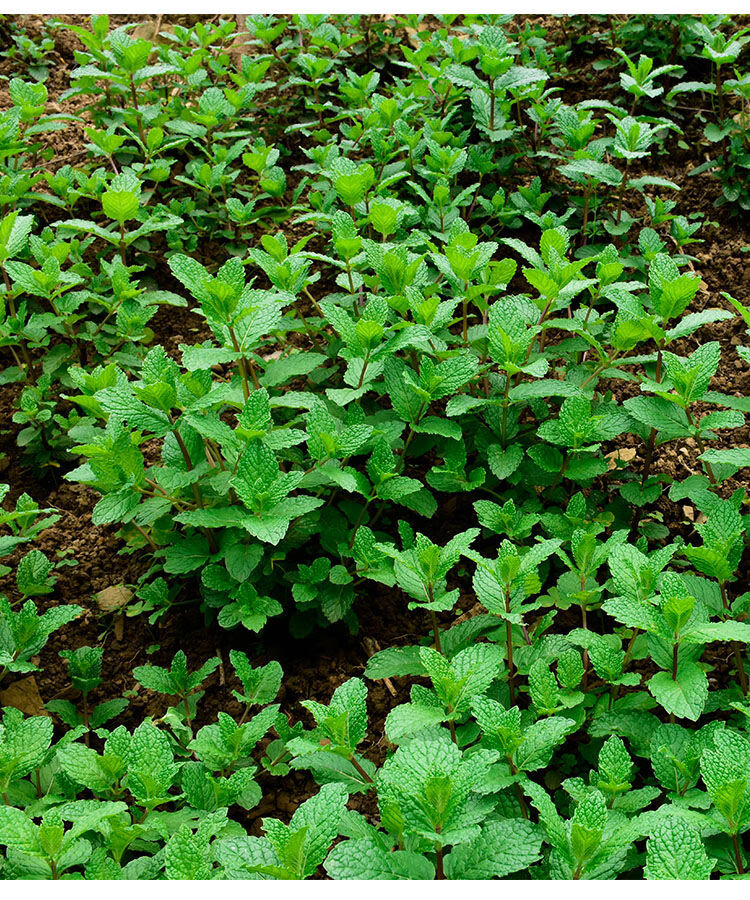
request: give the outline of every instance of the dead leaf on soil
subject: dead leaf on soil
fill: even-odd
[[[616,468],[618,463],[626,463],[631,461],[635,458],[636,454],[635,448],[622,448],[613,451],[605,455],[605,457],[608,461],[608,469],[612,470]]]
[[[49,715],[44,706],[35,677],[31,676],[14,683],[5,690],[0,691],[0,706],[14,707],[29,716]]]
[[[128,604],[134,593],[123,585],[117,585],[108,587],[97,593],[96,598],[97,603],[101,611],[105,613],[110,613],[118,611]]]
[[[151,18],[147,21],[138,24],[130,33],[133,38],[146,40],[156,44],[163,44],[167,43],[166,39],[160,36],[165,32],[174,33],[174,26],[168,23],[162,23],[163,16],[159,15]]]
[[[409,42],[413,48],[418,49],[422,46],[422,42],[418,36],[418,31],[412,27],[403,26],[402,29],[406,35]],[[397,21],[398,16],[391,14],[383,14],[383,20],[386,21],[392,20]]]

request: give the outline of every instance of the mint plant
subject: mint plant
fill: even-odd
[[[10,672],[33,672],[38,667],[31,661],[45,645],[51,634],[81,614],[82,607],[72,604],[56,606],[40,614],[33,600],[28,600],[15,612],[6,597],[0,597],[0,673],[0,678]]]
[[[113,718],[121,714],[128,704],[128,700],[124,697],[108,700],[91,707],[89,701],[89,694],[98,688],[102,680],[102,669],[103,649],[83,646],[73,651],[61,651],[62,658],[66,660],[73,689],[79,692],[81,696],[80,707],[66,700],[50,700],[45,707],[55,713],[70,727],[75,729],[79,724],[83,726],[86,746],[90,744],[89,730],[99,728]]]
[[[181,705],[176,711],[183,719],[189,727],[195,715],[195,709],[203,693],[200,689],[208,676],[218,667],[220,660],[215,656],[194,672],[188,671],[186,655],[181,650],[176,653],[169,669],[149,664],[134,668],[133,675],[143,686],[158,693],[176,697]]]
[[[747,874],[748,630],[745,380],[748,303],[737,261],[743,238],[733,214],[747,206],[747,30],[735,16],[590,16],[532,20],[485,14],[353,14],[238,15],[119,23],[102,14],[33,31],[21,16],[3,21],[9,99],[0,115],[0,381],[8,414],[2,448],[0,606],[0,879],[177,880],[360,878],[432,880],[740,878]],[[64,572],[71,515],[88,543],[77,579]],[[115,587],[124,605],[101,623],[103,585]],[[685,191],[697,154],[701,191]],[[80,143],[57,153],[56,130]],[[713,202],[728,214],[719,226],[706,214]]]

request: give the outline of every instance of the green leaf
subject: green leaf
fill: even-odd
[[[725,818],[730,830],[735,832],[746,822],[750,798],[750,741],[743,735],[730,731],[717,731],[714,735],[714,747],[709,746],[704,749],[700,761],[701,775],[709,795],[718,812]]]
[[[293,379],[300,376],[307,376],[326,361],[327,357],[322,354],[308,351],[301,353],[294,353],[276,360],[269,362],[259,380],[260,384],[267,388],[287,384]]]
[[[707,643],[715,641],[750,643],[750,624],[746,622],[739,622],[731,620],[709,623],[691,627],[683,633],[683,638],[686,642]]]
[[[141,499],[140,493],[128,486],[120,490],[107,494],[101,498],[92,512],[92,524],[99,525],[130,521],[140,505]]]
[[[597,783],[600,790],[606,794],[615,796],[629,790],[633,768],[632,761],[623,741],[618,736],[611,736],[603,745],[599,755],[598,765],[599,775]]]
[[[577,867],[581,867],[592,858],[601,843],[607,821],[607,812],[604,797],[599,791],[592,791],[581,800],[576,809],[571,822],[570,839],[571,852]]]
[[[627,412],[640,423],[657,429],[660,443],[683,437],[688,437],[691,433],[689,424],[683,410],[675,404],[658,397],[636,397],[625,401],[624,406]]]
[[[750,467],[750,449],[740,448],[730,448],[728,449],[711,449],[707,450],[698,457],[700,459],[713,465],[725,465],[736,468]]]
[[[447,719],[448,715],[441,706],[430,706],[417,703],[405,703],[394,707],[387,715],[385,725],[385,734],[392,743],[401,743],[404,737],[418,733],[422,729],[442,723]]]
[[[40,550],[32,550],[23,557],[19,562],[16,574],[17,587],[24,596],[36,596],[50,593],[53,589],[53,584],[49,577],[53,568],[53,564]]]
[[[174,754],[167,734],[157,728],[148,720],[137,727],[133,734],[127,766],[127,787],[139,803],[149,809],[171,800],[168,791],[176,777],[179,768],[174,762]]]
[[[253,668],[245,654],[237,650],[230,650],[230,661],[243,686],[244,693],[234,692],[235,696],[243,702],[262,706],[273,701],[276,697],[280,689],[283,675],[282,669],[279,663],[275,661],[271,661],[264,666]]]
[[[376,653],[369,659],[364,673],[365,677],[376,680],[411,675],[424,675],[426,671],[420,656],[420,648],[416,646],[407,646],[405,647],[390,647]]]
[[[448,878],[455,880],[486,880],[505,877],[511,873],[526,869],[540,858],[542,835],[539,827],[524,819],[507,819],[485,825],[478,837],[453,849],[445,859],[445,871]]]
[[[516,765],[521,771],[533,771],[544,767],[549,764],[553,752],[576,727],[575,721],[564,717],[552,716],[537,721],[524,731],[522,741],[515,755]]]
[[[12,708],[7,708],[4,713],[3,725],[0,729],[0,780],[4,774],[7,779],[24,777],[42,764],[52,741],[53,721],[47,716],[37,716],[24,719],[21,712]]]
[[[198,880],[211,878],[211,867],[204,857],[204,846],[192,832],[189,826],[185,823],[168,841],[165,848],[165,871],[168,879],[191,880]]]
[[[501,481],[506,479],[513,474],[521,463],[524,453],[523,448],[518,444],[514,444],[503,450],[499,445],[491,445],[488,449],[488,461],[492,474]]]
[[[705,673],[696,663],[691,662],[680,665],[675,681],[669,672],[659,672],[649,680],[648,687],[651,694],[667,712],[681,718],[697,721],[704,709],[708,695],[708,681]]]
[[[57,758],[65,774],[75,782],[99,794],[107,792],[113,785],[114,777],[108,773],[106,766],[97,752],[79,743],[70,743],[57,750]]]
[[[344,750],[348,755],[353,753],[359,743],[365,738],[367,730],[367,709],[366,705],[367,687],[361,679],[353,677],[336,689],[328,706],[312,700],[306,700],[301,702],[312,714],[316,722],[329,742],[333,750]]]
[[[580,180],[580,176],[594,179],[594,181],[613,186],[620,185],[623,176],[615,166],[599,162],[593,159],[583,158],[557,168],[560,173],[575,180]]]
[[[174,574],[185,574],[202,567],[209,559],[211,555],[207,540],[199,535],[193,535],[181,540],[176,541],[166,548],[164,556],[164,568],[167,573]]]
[[[33,222],[33,216],[20,215],[18,211],[14,211],[3,217],[0,223],[0,263],[19,255],[26,247]]]
[[[4,805],[0,807],[0,844],[17,851],[34,855],[42,855],[42,850],[39,841],[38,830],[26,813],[19,809]]]
[[[367,839],[355,839],[341,842],[333,848],[325,862],[325,870],[334,880],[433,880],[435,876],[435,868],[425,856],[417,852],[403,850],[389,851]]]
[[[109,218],[121,224],[136,217],[139,207],[139,201],[138,196],[135,192],[127,191],[118,191],[108,190],[103,193],[101,198],[102,206],[105,215]]]
[[[324,785],[316,795],[303,803],[295,812],[291,819],[286,834],[278,830],[273,836],[269,830],[270,821],[264,819],[264,825],[269,835],[269,840],[276,845],[277,852],[283,848],[282,857],[288,856],[290,847],[295,835],[302,835],[293,858],[295,866],[292,870],[299,879],[309,877],[324,860],[332,842],[338,833],[340,820],[348,798],[347,790],[340,784]]]
[[[651,880],[708,880],[715,866],[715,861],[709,859],[698,832],[677,815],[663,819],[650,835],[647,844],[647,857],[644,872],[645,878]]]
[[[133,677],[141,684],[148,689],[169,695],[177,694],[179,689],[171,675],[167,670],[161,667],[149,665],[136,667],[133,671]]]

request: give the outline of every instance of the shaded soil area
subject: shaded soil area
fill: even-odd
[[[150,563],[143,553],[125,554],[116,528],[91,526],[91,512],[99,497],[89,489],[31,469],[22,459],[14,442],[18,428],[10,421],[20,385],[0,387],[0,479],[11,484],[11,502],[24,490],[43,506],[56,507],[61,519],[34,543],[51,558],[65,550],[76,565],[60,567],[54,593],[40,599],[40,607],[63,602],[81,604],[84,615],[52,637],[42,653],[35,682],[42,703],[57,698],[75,699],[59,650],[94,644],[104,648],[104,684],[90,700],[94,703],[135,690],[132,667],[149,662],[166,666],[178,649],[184,649],[193,669],[215,654],[223,664],[208,680],[206,693],[198,707],[198,725],[214,721],[218,710],[238,715],[242,709],[231,693],[240,687],[229,664],[230,649],[246,651],[254,665],[277,658],[286,673],[279,700],[285,712],[310,723],[300,701],[311,697],[326,703],[336,686],[361,673],[372,650],[420,641],[427,629],[419,612],[409,612],[402,594],[373,586],[357,599],[360,632],[354,636],[343,626],[332,627],[300,641],[290,638],[286,620],[273,621],[261,638],[244,631],[227,632],[203,617],[197,603],[179,606],[152,626],[144,618],[101,612],[95,594],[116,585],[134,585]],[[727,290],[745,304],[750,304],[750,269],[744,248],[750,241],[748,222],[713,208],[721,187],[710,174],[690,177],[689,172],[703,161],[699,151],[703,124],[687,113],[684,140],[689,149],[677,149],[659,158],[659,174],[679,184],[678,213],[705,212],[707,221],[721,224],[702,228],[703,243],[692,245],[696,269],[705,284],[694,307],[728,307],[720,292]],[[254,830],[260,817],[271,814],[287,819],[301,801],[314,792],[314,781],[305,773],[297,772],[281,778],[259,774],[265,797],[260,807],[239,817]],[[382,681],[369,685],[370,736],[361,750],[376,763],[384,759],[383,723],[390,708],[408,699],[408,679],[393,679],[393,694]],[[150,323],[157,341],[176,354],[179,345],[208,337],[204,322],[188,310],[163,308]],[[78,97],[59,103],[57,97],[66,89],[79,40],[71,33],[55,31],[56,50],[60,64],[54,67],[47,83],[53,111],[77,112],[85,101]],[[602,96],[615,77],[611,72],[596,72],[589,57],[572,74],[559,79],[568,103],[587,96]],[[83,128],[78,123],[44,137],[53,151],[50,168],[82,160]],[[732,352],[725,352],[713,389],[744,397],[750,396],[750,370]],[[652,470],[683,478],[694,470],[695,449],[675,443],[657,449]],[[167,699],[140,688],[117,721],[134,727],[146,716],[164,714]],[[744,323],[738,318],[702,328],[699,340],[719,339],[725,349],[745,341]],[[664,497],[659,506],[666,525],[687,537],[694,521],[683,508]],[[448,503],[430,526],[438,536],[443,530],[459,531],[465,506]],[[750,444],[749,426],[714,444],[718,447]],[[296,139],[288,140],[290,167],[303,159]],[[0,60],[0,77],[17,75],[13,60]],[[0,581],[0,589],[14,599],[15,585],[11,575]],[[559,21],[529,16],[529,21],[560,29]],[[7,83],[0,81],[0,109],[9,103]],[[25,23],[31,34],[40,29],[43,21],[29,16]],[[39,712],[37,696],[29,692],[27,712]],[[697,345],[698,335],[678,348],[685,353]],[[475,601],[467,592],[460,605],[469,610]],[[617,387],[619,400],[628,397],[628,383]],[[164,266],[164,289],[175,289]],[[370,799],[353,799],[368,813]],[[24,550],[3,561],[13,567]],[[127,17],[111,17],[114,25],[125,23]],[[213,249],[209,245],[200,250],[210,259]],[[290,172],[290,198],[295,176]],[[634,206],[630,210],[635,216],[643,211]],[[638,455],[632,465],[643,464]],[[730,489],[742,483],[733,479]]]

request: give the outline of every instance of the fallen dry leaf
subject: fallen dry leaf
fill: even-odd
[[[11,684],[7,689],[0,691],[0,706],[14,707],[29,716],[49,715],[44,706],[35,677],[31,676]]]
[[[630,462],[636,455],[636,450],[633,448],[624,448],[615,450],[605,455],[605,457],[608,461],[608,469],[611,470],[616,468],[618,462],[625,463]]]
[[[109,586],[96,594],[96,600],[99,607],[102,612],[109,613],[115,612],[123,608],[129,602],[134,593],[123,585]]]

